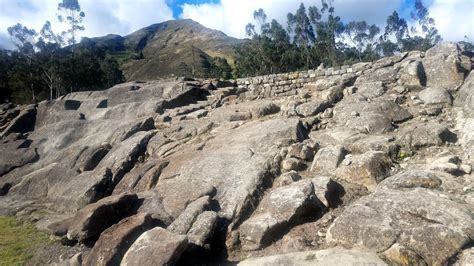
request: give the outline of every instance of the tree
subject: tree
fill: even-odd
[[[211,59],[210,70],[210,76],[214,78],[221,78],[225,80],[231,79],[232,77],[232,69],[225,58],[217,57],[215,57]]]
[[[83,25],[81,25],[82,21],[86,14],[81,10],[78,0],[62,0],[58,5],[58,9],[62,14],[58,15],[58,21],[68,24],[68,30],[63,32],[62,34],[68,44],[71,45],[72,53],[74,56],[75,47],[77,43],[77,36],[79,32],[85,29]]]
[[[10,101],[11,99],[12,90],[8,84],[9,78],[8,72],[12,69],[13,65],[12,59],[8,51],[6,50],[0,49],[0,102]]]
[[[109,56],[107,56],[100,64],[100,68],[103,73],[103,77],[102,78],[103,82],[107,87],[111,87],[116,84],[123,82],[124,82],[124,77],[122,71],[120,71],[118,61],[113,58]]]
[[[369,25],[364,21],[353,21],[348,23],[345,27],[344,31],[348,36],[350,40],[355,47],[359,61],[362,61],[362,53],[371,53],[376,44],[375,43],[375,37],[380,33],[380,29],[375,25]]]
[[[390,56],[397,52],[404,50],[404,40],[409,37],[408,26],[406,20],[398,16],[398,12],[394,11],[387,19],[384,34],[380,38],[379,50],[386,56]],[[395,43],[393,42],[395,39]]]
[[[37,73],[37,67],[33,64],[35,64],[35,44],[37,33],[34,29],[30,29],[23,25],[19,23],[8,28],[7,30],[13,41],[18,48],[18,52],[15,53],[17,59],[19,63],[14,69],[16,72],[12,75],[17,79],[23,79],[21,80],[16,80],[12,83],[14,87],[18,86],[22,86],[26,85],[30,92],[31,93],[32,103],[36,103],[36,97],[35,84]]]
[[[85,29],[82,23],[85,13],[81,9],[78,0],[62,0],[58,5],[58,11],[62,13],[57,16],[59,21],[68,25],[68,29],[62,32],[62,35],[67,44],[71,46],[71,55],[72,61],[71,68],[71,72],[74,77],[75,73],[75,53],[77,41],[77,37],[79,32]],[[73,81],[70,86],[70,92],[72,92],[75,85]]]
[[[338,64],[338,50],[336,40],[344,31],[344,25],[342,22],[340,17],[335,15],[335,9],[333,6],[333,0],[321,0],[322,6],[320,10],[321,14],[321,18],[327,12],[327,21],[313,19],[316,26],[317,46],[316,48],[320,55],[327,58],[329,60],[324,60],[334,66]]]
[[[414,26],[411,29],[413,34],[418,35],[408,39],[410,47],[408,49],[426,50],[440,42],[441,42],[442,38],[439,34],[435,24],[435,20],[429,16],[429,11],[423,4],[421,0],[415,0],[414,5],[414,11],[411,12],[412,19],[416,21],[418,27]]]
[[[47,85],[49,89],[50,100],[54,99],[54,91],[56,99],[61,93],[61,89],[63,77],[62,76],[62,68],[64,59],[60,59],[64,53],[61,48],[64,44],[62,36],[54,33],[51,27],[50,21],[46,21],[42,28],[40,32],[40,40],[38,41],[37,46],[39,49],[40,64],[42,73],[43,80]]]
[[[92,43],[77,45],[77,33],[84,28],[80,24],[84,16],[77,1],[62,0],[58,7],[65,15],[60,17],[60,21],[67,22],[70,26],[70,30],[57,35],[53,30],[49,21],[45,22],[42,28],[38,31],[26,27],[18,23],[8,28],[8,32],[17,47],[15,51],[0,51],[0,89],[2,93],[1,100],[11,100],[17,103],[33,103],[46,99],[52,100],[67,92],[65,88],[73,88],[77,90],[100,90],[111,86],[124,80],[118,64],[113,55],[107,55],[107,49]]]
[[[306,12],[306,8],[302,2],[299,7],[295,14],[288,13],[287,17],[288,23],[288,32],[293,33],[294,37],[294,43],[299,47],[305,52],[306,62],[306,67],[310,69],[310,47],[314,44],[315,38],[314,31],[309,18]]]
[[[276,20],[272,20],[269,24],[267,21],[267,16],[263,9],[259,9],[254,12],[254,20],[258,23],[259,29],[257,30],[255,25],[251,23],[247,24],[246,29],[247,35],[252,38],[252,39],[236,48],[236,74],[245,76],[257,74],[267,74],[280,72],[292,68],[285,59],[288,57],[285,55],[291,47],[289,35],[282,26]]]

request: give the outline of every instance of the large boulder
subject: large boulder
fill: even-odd
[[[398,84],[407,88],[412,89],[422,89],[426,84],[426,76],[423,65],[421,60],[407,60],[402,63],[402,68],[399,73],[400,76],[398,80]]]
[[[390,252],[386,256],[394,262],[403,261],[401,257],[394,256],[395,253],[401,256],[407,252],[417,254],[429,265],[439,265],[445,263],[463,247],[470,242],[474,234],[474,226],[473,213],[462,204],[450,199],[450,196],[442,192],[428,189],[423,187],[432,186],[418,175],[400,173],[397,178],[400,185],[386,187],[386,183],[392,184],[392,177],[388,178],[380,184],[378,189],[372,194],[364,197],[349,206],[334,222],[327,231],[326,240],[330,243],[343,245],[349,247],[361,247],[378,252],[384,252],[390,249],[405,250],[406,252]],[[409,264],[418,263],[419,258],[415,256],[407,256],[414,260],[404,262]]]
[[[21,111],[8,125],[0,134],[0,139],[1,139],[7,136],[12,133],[25,133],[34,130],[35,126],[37,111],[37,109],[33,106],[29,106],[29,107]]]
[[[469,75],[461,88],[456,98],[455,97],[454,105],[461,108],[462,112],[459,112],[456,121],[456,127],[460,133],[460,142],[465,149],[466,154],[471,158],[471,161],[474,165],[474,98],[474,70]]]
[[[89,205],[78,211],[73,218],[67,221],[69,224],[67,234],[68,239],[82,241],[94,236],[116,223],[126,216],[136,203],[138,199],[137,194],[120,194],[122,195],[113,196],[105,198],[95,203]]]
[[[459,258],[454,265],[459,266],[465,266],[474,265],[474,248],[472,247],[465,250],[460,254]]]
[[[189,243],[193,244],[200,247],[204,247],[205,243],[206,245],[212,237],[215,229],[217,225],[218,216],[216,212],[210,211],[206,211],[197,216],[197,217],[189,231],[187,233]]]
[[[253,117],[260,118],[269,115],[277,113],[280,111],[280,107],[275,104],[271,102],[267,102],[265,103],[260,105],[253,108],[251,111]]]
[[[30,141],[26,140],[17,141],[1,144],[0,147],[0,154],[9,154],[9,156],[0,156],[0,176],[1,176],[18,167],[21,167],[29,163],[35,162],[40,158],[35,148],[27,148],[29,147],[22,148]]]
[[[403,147],[412,148],[417,149],[425,147],[435,146],[439,146],[445,143],[453,143],[457,142],[457,138],[456,134],[450,131],[445,125],[434,122],[427,122],[429,123],[418,124],[414,124],[408,125],[401,130],[399,134],[400,138],[396,141]]]
[[[471,71],[461,87],[456,97],[454,102],[454,106],[463,108],[467,115],[474,116],[474,71]]]
[[[400,70],[396,67],[384,67],[369,72],[362,75],[356,80],[355,85],[358,86],[365,83],[372,82],[382,82],[385,84],[396,82],[398,74],[398,70]]]
[[[454,91],[463,83],[464,77],[464,71],[461,66],[460,50],[457,44],[453,43],[441,43],[430,49],[426,53],[425,57],[422,61],[426,75],[426,87],[443,88],[449,91]]]
[[[338,75],[330,76],[325,78],[319,79],[315,82],[306,84],[304,87],[305,90],[318,91],[323,91],[335,86],[342,86],[346,85],[351,82],[355,79],[355,75],[351,74],[342,75],[342,76]]]
[[[188,241],[185,235],[180,235],[172,233],[160,227],[155,228],[147,231],[140,236],[131,246],[125,254],[120,264],[121,266],[134,265],[173,265],[179,259],[181,255],[186,249]]]
[[[427,88],[419,92],[419,97],[424,103],[429,105],[436,104],[450,105],[452,102],[451,96],[448,91],[443,88]]]
[[[172,232],[179,234],[185,234],[189,231],[197,217],[202,213],[208,209],[210,204],[210,200],[209,196],[204,196],[189,204],[186,208],[166,229]]]
[[[390,174],[390,171],[393,164],[391,160],[384,152],[370,151],[359,155],[352,155],[345,158],[341,163],[339,167],[335,170],[334,175],[349,182],[365,186],[371,191],[373,191],[377,185],[381,181]]]
[[[394,102],[379,98],[372,101],[368,101],[365,99],[357,99],[353,97],[341,101],[334,109],[334,117],[338,124],[338,125],[352,128],[362,133],[368,133],[372,134],[377,133],[385,133],[394,129],[392,123],[398,123],[406,121],[412,118],[412,114]]]
[[[340,145],[330,146],[319,150],[314,157],[311,167],[311,171],[320,174],[332,174],[339,165],[343,160],[348,153],[348,152],[344,147]]]
[[[381,96],[386,92],[386,88],[385,87],[381,81],[376,81],[372,82],[362,83],[357,86],[357,93],[367,98],[373,99]]]
[[[315,193],[315,188],[311,180],[302,180],[289,185],[275,189],[265,196],[259,205],[257,212],[240,226],[240,235],[242,248],[246,250],[254,250],[266,245],[288,227],[301,222],[318,216],[325,207],[317,197]],[[319,190],[323,189],[326,193],[327,187],[318,187]],[[325,180],[330,183],[330,178]]]
[[[316,100],[318,101],[313,101],[301,104],[296,107],[296,112],[299,116],[304,117],[308,117],[313,116],[319,113],[324,112],[325,109],[329,107],[329,105],[327,101],[321,100]]]
[[[354,142],[358,140],[366,137],[367,135],[360,132],[355,129],[344,127],[335,127],[324,130],[312,131],[310,135],[311,140],[317,143],[321,146],[325,147],[330,146],[341,145],[343,146]]]
[[[287,158],[288,157],[296,158],[302,160],[309,161],[313,158],[316,145],[314,144],[309,143],[309,145],[302,143],[296,143],[292,145],[288,148]]]
[[[124,219],[118,223],[110,227],[102,233],[89,254],[84,261],[84,265],[119,265],[125,253],[136,239],[145,231],[146,231],[152,227],[151,217],[147,214],[141,213]]]
[[[400,147],[396,142],[394,137],[390,136],[382,135],[372,135],[353,141],[347,144],[347,149],[351,151],[351,153],[360,154],[365,153],[369,151],[379,151],[384,153],[394,160],[396,160],[399,152]]]

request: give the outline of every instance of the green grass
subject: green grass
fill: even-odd
[[[406,158],[409,157],[409,154],[401,150],[400,150],[397,157],[398,161],[402,161]]]
[[[51,241],[46,233],[40,231],[31,224],[23,224],[13,217],[0,217],[0,265],[24,265],[32,256],[31,251],[41,246],[50,244]]]
[[[110,56],[116,60],[119,64],[120,65],[127,62],[131,60],[132,57],[137,57],[138,55],[139,54],[126,50],[128,51],[118,51],[109,53],[109,57]]]

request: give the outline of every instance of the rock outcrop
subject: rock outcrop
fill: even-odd
[[[369,63],[240,79],[226,82],[211,80],[174,80],[124,83],[103,91],[70,93],[58,99],[27,106],[0,105],[0,214],[26,218],[49,230],[70,252],[60,256],[52,251],[50,261],[87,265],[122,265],[221,264],[239,262],[243,265],[369,264],[374,265],[467,265],[471,262],[474,221],[474,81],[472,53],[453,43],[444,43],[424,52],[403,53]]]

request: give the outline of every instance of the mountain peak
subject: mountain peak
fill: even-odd
[[[177,19],[150,25],[125,36],[111,34],[96,38],[84,38],[82,44],[94,45],[110,52],[119,62],[127,80],[151,80],[176,75],[184,64],[193,70],[194,74],[198,76],[206,76],[207,68],[212,57],[222,57],[232,62],[235,56],[234,49],[235,45],[240,44],[242,40],[230,37],[221,31],[210,29],[191,19]]]

